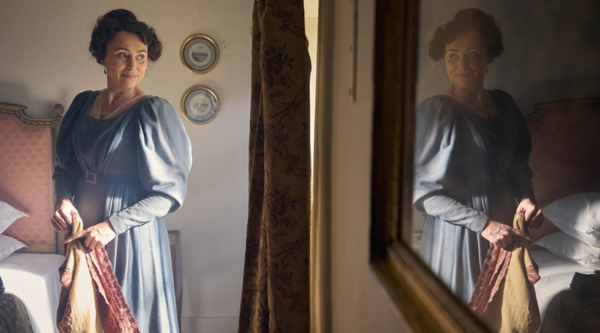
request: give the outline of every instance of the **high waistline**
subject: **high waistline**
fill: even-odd
[[[98,174],[90,171],[86,171],[84,176],[82,174],[82,178],[86,183],[95,184],[99,183],[114,184],[124,184],[135,185],[141,183],[138,176],[122,175]]]

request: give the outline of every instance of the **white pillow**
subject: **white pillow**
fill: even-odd
[[[556,226],[569,235],[593,246],[600,246],[600,192],[589,192],[587,193],[577,194],[554,201],[542,210],[545,217],[556,225]]]
[[[7,203],[0,201],[0,234],[4,232],[10,225],[18,219],[22,217],[27,216],[26,214],[16,209]]]
[[[4,235],[0,235],[0,260],[2,260],[9,256],[14,252],[22,248],[27,247],[25,244],[18,240],[14,238]]]
[[[592,246],[575,238],[570,236],[563,232],[556,232],[540,239],[534,243],[545,248],[549,251],[559,256],[567,259],[589,268],[596,270],[600,270],[600,247]]]

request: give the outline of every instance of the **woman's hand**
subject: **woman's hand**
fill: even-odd
[[[506,249],[512,245],[513,239],[513,232],[511,227],[502,223],[496,221],[490,220],[488,224],[481,233],[481,236],[488,240],[492,244]]]
[[[105,221],[76,233],[65,240],[65,244],[77,239],[84,238],[85,236],[84,246],[92,250],[98,249],[104,246],[111,241],[116,237],[116,233],[110,224],[109,220],[105,220]]]
[[[74,216],[78,214],[77,210],[72,203],[70,199],[63,199],[57,203],[57,208],[51,219],[51,223],[53,228],[57,231],[62,231],[66,229],[70,225],[72,225]]]
[[[523,214],[525,222],[529,227],[534,229],[539,227],[542,223],[544,219],[542,212],[542,210],[537,207],[529,198],[525,198],[521,200],[521,201],[517,209],[516,214]]]

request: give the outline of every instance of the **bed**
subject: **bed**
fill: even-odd
[[[24,304],[33,332],[56,332],[56,311],[61,286],[58,279],[58,269],[64,260],[59,235],[52,230],[49,220],[53,212],[54,202],[52,178],[54,138],[62,120],[63,107],[58,103],[54,109],[56,116],[52,118],[30,118],[25,112],[26,106],[0,103],[0,176],[0,201],[27,215],[17,219],[1,234],[28,246],[0,260],[0,276],[4,282],[5,293],[14,295]]]
[[[585,99],[574,99],[538,104],[534,113],[527,118],[528,125],[532,140],[532,151],[530,159],[530,166],[534,174],[533,183],[539,207],[547,207],[560,199],[584,193],[600,191],[600,154],[597,149],[600,145],[600,98],[587,98]],[[540,247],[532,246],[532,255],[539,268],[540,281],[535,284],[535,288],[542,319],[544,319],[551,301],[561,292],[570,289],[570,284],[575,273],[593,274],[595,269],[583,266]]]

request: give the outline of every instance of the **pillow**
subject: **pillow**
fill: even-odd
[[[565,233],[590,245],[596,246],[600,246],[600,192],[588,192],[574,195],[557,200],[542,209],[544,216],[553,223]]]
[[[586,267],[596,270],[600,270],[600,247],[592,246],[582,241],[568,235],[564,232],[557,232],[546,236],[538,240],[534,243],[561,257],[565,258]]]
[[[2,260],[9,256],[14,252],[22,248],[27,247],[25,244],[18,240],[14,238],[4,235],[0,235],[0,260]]]
[[[7,203],[0,201],[0,234],[4,232],[10,225],[18,219],[22,217],[27,216],[26,214],[16,209]]]

